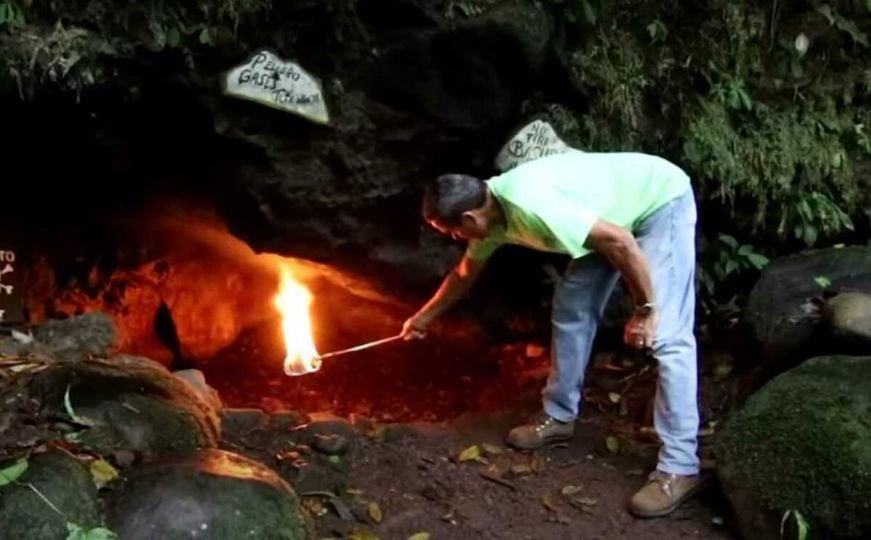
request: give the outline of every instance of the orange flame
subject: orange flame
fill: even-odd
[[[274,304],[282,316],[282,332],[285,344],[286,356],[284,363],[284,373],[289,376],[297,376],[314,372],[320,369],[321,361],[313,340],[312,326],[309,310],[312,300],[312,295],[304,285],[295,279],[288,265],[280,264],[280,281],[278,294],[274,297]]]

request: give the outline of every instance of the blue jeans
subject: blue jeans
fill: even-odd
[[[654,424],[662,445],[659,455],[658,469],[664,472],[685,475],[696,474],[700,467],[696,453],[699,418],[697,402],[697,359],[694,333],[695,290],[694,286],[696,209],[692,189],[671,201],[644,220],[633,232],[650,265],[656,307],[660,317],[652,352],[658,363],[658,380],[655,399]],[[544,411],[561,422],[573,421],[578,415],[585,371],[589,361],[593,341],[607,301],[619,277],[618,272],[600,255],[594,253],[571,261],[563,280],[556,287],[552,317],[552,365],[548,382],[543,392]]]

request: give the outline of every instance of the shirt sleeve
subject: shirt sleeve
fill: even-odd
[[[588,254],[592,251],[584,246],[591,230],[598,216],[594,213],[555,191],[552,196],[544,198],[537,198],[535,212],[541,220],[548,228],[556,240],[574,259]]]
[[[505,242],[500,239],[490,237],[479,240],[472,240],[468,242],[467,248],[465,253],[468,258],[478,262],[484,262]]]

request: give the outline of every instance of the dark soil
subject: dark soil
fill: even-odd
[[[406,539],[417,532],[429,532],[432,539],[562,539],[733,538],[723,523],[726,507],[713,480],[707,489],[668,518],[640,521],[626,512],[626,503],[656,464],[657,445],[649,425],[656,373],[642,358],[630,365],[617,354],[599,353],[588,372],[584,411],[573,442],[531,453],[513,452],[501,444],[506,431],[538,410],[549,363],[546,349],[522,344],[498,347],[440,340],[401,343],[326,361],[320,372],[290,379],[281,373],[282,352],[262,344],[274,342],[267,327],[246,334],[233,348],[201,367],[227,406],[259,408],[271,414],[269,420],[243,432],[225,431],[224,446],[272,466],[294,486],[316,518],[317,538],[372,539],[361,531],[368,531],[383,539]],[[706,426],[733,403],[732,381],[702,376],[702,411]],[[348,453],[331,457],[315,450],[314,433],[339,434],[350,442]],[[462,450],[487,443],[480,460],[458,461]],[[708,436],[702,438],[703,467],[712,468]],[[381,522],[372,517],[371,503],[383,514]],[[319,411],[329,411],[329,423]],[[498,446],[498,455],[486,452]]]
[[[515,412],[467,415],[448,422],[378,425],[359,420],[354,426],[339,422],[313,422],[290,431],[278,429],[226,435],[226,446],[272,465],[292,483],[307,505],[316,515],[316,538],[373,538],[359,535],[365,530],[383,539],[405,539],[418,532],[429,532],[432,539],[612,539],[685,538],[722,539],[733,538],[719,518],[726,511],[713,480],[708,488],[669,517],[642,521],[626,513],[626,501],[644,482],[647,473],[655,464],[655,450],[644,455],[624,455],[607,450],[606,441],[611,423],[604,414],[590,413],[578,424],[575,438],[569,443],[530,453],[517,453],[502,446],[502,434],[525,415]],[[350,451],[343,456],[325,457],[304,444],[314,431],[339,433],[351,440]],[[482,448],[481,461],[458,461],[459,453],[475,444]],[[373,519],[372,502],[384,516],[380,523]],[[504,484],[484,477],[481,473],[500,477]]]

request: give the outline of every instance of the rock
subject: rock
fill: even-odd
[[[748,540],[777,538],[781,518],[787,510],[799,510],[810,522],[814,538],[871,538],[871,442],[871,425],[866,420],[871,414],[871,357],[830,356],[813,358],[774,379],[747,400],[744,406],[726,422],[718,434],[717,451],[718,472],[726,495],[735,512],[741,531]]]
[[[495,126],[504,126],[531,88],[531,84],[542,67],[551,35],[550,20],[541,8],[527,2],[507,2],[503,6],[481,16],[446,25],[436,30],[418,32],[408,39],[391,45],[374,66],[370,79],[371,90],[389,103],[410,106],[426,113],[447,126],[475,131],[487,130]]]
[[[354,428],[348,421],[334,419],[332,420],[322,420],[313,422],[301,429],[299,438],[300,442],[313,446],[319,436],[333,436],[338,435],[348,440],[353,440],[357,434]]]
[[[109,527],[126,540],[179,540],[192,538],[217,539],[254,538],[268,540],[302,540],[312,538],[311,528],[294,491],[276,473],[260,463],[235,454],[218,450],[206,450],[195,455],[140,468],[133,473],[123,487],[112,495],[108,505],[107,520]]]
[[[310,420],[307,416],[294,411],[283,410],[272,413],[269,418],[268,429],[276,431],[287,431],[308,422]]]
[[[504,172],[526,162],[550,155],[562,153],[571,148],[559,136],[552,125],[545,120],[536,119],[519,129],[502,148],[496,158],[495,164],[498,169]]]
[[[187,369],[173,372],[173,375],[188,383],[214,410],[220,412],[223,406],[217,391],[207,384],[205,377],[201,371],[196,369]]]
[[[829,352],[841,352],[831,349],[833,345],[819,323],[818,303],[824,291],[816,281],[816,277],[824,277],[831,283],[826,289],[831,292],[856,291],[871,293],[871,247],[853,246],[849,247],[815,250],[784,258],[776,259],[765,269],[750,294],[744,316],[760,346],[763,365],[770,370],[776,372],[808,357]]]
[[[871,294],[853,292],[840,294],[828,300],[822,310],[823,320],[828,324],[830,332],[835,336],[842,339],[847,343],[865,347],[862,354],[871,354]]]
[[[100,526],[100,521],[96,488],[88,471],[66,452],[53,451],[48,453],[31,456],[28,463],[28,469],[19,479],[19,483],[0,487],[0,522],[2,529],[1,537],[11,539],[44,540],[63,540],[67,538],[67,521],[89,528]],[[22,483],[30,483],[56,507],[65,517],[52,510],[45,501]]]
[[[257,429],[263,429],[267,424],[267,416],[261,409],[247,408],[230,408],[222,410],[221,414],[222,432],[229,436],[238,436],[243,435]]]
[[[329,116],[320,82],[295,62],[283,60],[268,50],[260,50],[251,55],[244,63],[233,68],[225,74],[222,83],[224,94],[252,101],[280,110],[295,113],[319,124],[329,124]]]
[[[329,435],[315,434],[313,446],[316,450],[328,455],[344,455],[349,449],[350,445],[348,439],[340,435],[334,434]]]
[[[64,361],[74,362],[93,357],[106,357],[113,353],[119,341],[118,331],[114,322],[108,315],[98,312],[94,312],[63,319],[49,320],[33,328],[34,341],[7,339],[2,340],[2,352],[9,355],[35,353],[52,356]]]
[[[123,450],[136,452],[147,459],[168,453],[193,452],[200,448],[216,446],[220,436],[220,421],[216,411],[187,383],[175,377],[161,365],[146,359],[127,356],[117,356],[110,360],[85,360],[75,363],[60,363],[51,365],[33,376],[28,385],[30,393],[40,401],[51,415],[64,416],[75,413],[74,423],[91,426],[65,436],[86,449],[104,455]],[[68,397],[69,407],[64,403]]]

